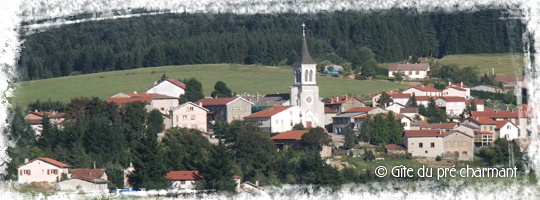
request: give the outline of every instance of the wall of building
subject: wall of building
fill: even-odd
[[[457,116],[461,114],[465,108],[465,102],[446,102],[446,114],[450,116]]]
[[[148,93],[153,93],[165,95],[175,97],[179,97],[180,95],[185,93],[183,89],[176,85],[168,81],[164,81],[146,91]]]
[[[434,158],[439,155],[443,154],[443,139],[442,135],[437,137],[413,137],[405,139],[404,140],[404,141],[407,147],[407,151],[409,154],[410,152],[413,157],[425,157]],[[419,143],[423,143],[423,147],[419,147]],[[431,147],[431,143],[434,143],[435,147]]]
[[[159,110],[162,114],[169,114],[170,110],[178,106],[179,106],[179,100],[177,99],[153,99],[151,103],[151,109],[155,109]]]
[[[75,179],[70,179],[62,181],[57,184],[60,186],[60,191],[82,191],[86,193],[100,192],[104,192],[104,190],[108,189],[108,184],[106,183],[97,183],[95,184],[91,182],[79,179],[73,178]],[[76,188],[80,186],[80,190]]]
[[[443,139],[444,145],[444,153],[447,154],[458,154],[458,160],[467,160],[472,161],[474,157],[474,139],[472,138],[457,132],[452,133],[454,134],[448,135]]]
[[[365,107],[365,104],[360,101],[357,100],[353,98],[345,102],[341,105],[341,110],[342,112],[348,110],[352,108],[359,107]]]
[[[252,105],[249,103],[240,99],[237,99],[227,105],[227,120],[229,123],[233,121],[234,120],[242,119],[252,114],[251,109]]]
[[[43,181],[50,182],[54,182],[59,181],[62,173],[68,174],[69,172],[67,168],[61,168],[43,161],[39,160],[34,160],[33,162],[29,163],[18,168],[18,182],[21,183],[42,182]],[[59,172],[56,174],[47,174],[47,170],[52,170],[54,169]],[[21,170],[30,170],[30,175],[21,174]]]
[[[173,119],[172,120],[172,126],[197,129],[202,131],[205,132],[207,131],[207,112],[204,110],[196,106],[194,106],[190,104],[185,104],[185,105],[173,111],[172,114]],[[193,108],[193,111],[191,111],[191,108]]]
[[[300,123],[304,125],[305,128],[307,126],[306,121],[306,112],[299,107],[295,106],[287,109],[281,112],[276,114],[271,117],[271,132],[282,132],[292,130],[293,126],[296,124]]]
[[[521,134],[519,128],[515,126],[511,123],[507,123],[505,126],[501,127],[501,128],[499,131],[499,137],[502,138],[507,138],[508,140],[512,140],[517,138],[521,138]]]

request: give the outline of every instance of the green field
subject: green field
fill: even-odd
[[[153,85],[154,81],[159,80],[164,73],[170,78],[181,79],[195,77],[202,83],[204,95],[210,96],[214,85],[218,80],[224,81],[231,90],[241,94],[245,93],[254,94],[289,93],[289,86],[293,84],[293,72],[291,67],[275,67],[228,64],[207,64],[205,65],[191,65],[156,67],[82,75],[32,81],[20,82],[16,84],[15,97],[10,100],[10,104],[24,106],[39,99],[43,101],[49,100],[66,102],[75,97],[91,97],[95,96],[104,99],[118,93],[131,93],[135,91],[142,92]],[[332,77],[318,76],[317,80],[320,90],[320,97],[328,97],[347,94],[358,95],[372,94],[382,91],[397,90],[409,86],[400,84],[388,82],[351,80]]]
[[[508,196],[522,197],[524,199],[540,199],[540,176],[536,175],[525,175],[521,174],[514,178],[491,178],[487,177],[483,178],[465,178],[458,176],[448,178],[455,183],[460,183],[466,180],[472,195],[475,190],[482,191],[488,196],[491,190],[502,190]],[[373,170],[379,166],[384,166],[389,170],[395,166],[403,165],[407,167],[415,168],[414,173],[417,168],[424,165],[413,160],[403,159],[398,159],[394,160],[390,159],[383,161],[373,161],[369,162],[365,161],[360,158],[350,158],[346,160],[360,170],[368,169]],[[460,166],[464,166],[468,163],[461,163]],[[479,166],[471,166],[473,169]],[[433,165],[429,167],[436,168]],[[527,191],[531,189],[531,192]]]
[[[522,76],[523,64],[524,66],[523,54],[518,53],[514,54],[506,53],[504,54],[470,54],[448,55],[438,60],[439,63],[444,65],[451,64],[456,64],[460,66],[477,66],[482,74],[487,69],[491,75],[493,67],[497,76]]]
[[[82,200],[90,200],[111,199],[115,200],[140,199],[149,199],[147,200],[156,199],[162,199],[164,198],[146,197],[130,197],[115,195],[101,195],[91,194],[79,192],[67,192],[48,189],[38,188],[28,188],[16,186],[4,185],[0,185],[0,199],[5,200],[24,200],[28,199],[59,200],[69,200],[73,199]]]

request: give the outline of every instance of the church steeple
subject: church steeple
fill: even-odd
[[[301,52],[299,56],[296,60],[293,65],[294,66],[305,64],[316,64],[310,55],[308,51],[307,44],[305,37],[305,25],[304,23],[302,24],[303,28],[303,32],[302,45]]]

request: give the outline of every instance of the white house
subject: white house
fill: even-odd
[[[443,139],[444,135],[442,134],[441,130],[405,130],[403,136],[403,142],[407,149],[407,152],[411,154],[414,157],[427,157],[434,158],[439,155],[443,154]]]
[[[466,103],[466,101],[464,97],[456,96],[441,96],[443,97],[439,97],[436,101],[438,107],[439,105],[439,108],[445,108],[447,116],[457,116],[461,114],[466,107],[465,101]]]
[[[430,87],[422,85],[421,87],[416,86],[412,87],[409,88],[402,91],[402,94],[411,94],[409,95],[415,94],[416,98],[417,98],[420,96],[428,96],[437,97],[442,96],[441,91],[432,87]]]
[[[196,188],[196,179],[204,177],[200,176],[198,171],[172,171],[166,174],[166,178],[170,179],[171,183],[171,189],[177,189],[192,190]],[[236,175],[235,174],[234,179],[236,183],[236,190],[239,191],[240,189],[240,185],[241,177]]]
[[[389,95],[393,101],[393,103],[398,103],[407,106],[411,97],[411,94],[404,94],[396,92],[391,91],[389,92],[385,92]],[[378,106],[377,102],[380,98],[382,94],[383,93],[381,93],[372,97],[372,107],[376,107]]]
[[[257,199],[259,200],[270,200],[270,194],[268,194],[268,190],[265,189],[259,186],[259,182],[258,181],[254,184],[248,181],[242,183],[241,189],[247,192],[248,192],[251,190],[256,190],[260,192],[261,193],[261,197]]]
[[[429,74],[430,68],[429,64],[390,64],[388,67],[388,77],[391,79],[395,78],[394,77],[394,73],[401,72],[404,80],[416,81],[425,80],[429,78]]]
[[[107,101],[109,103],[114,102],[121,105],[126,103],[131,102],[137,101],[146,102],[145,109],[149,112],[154,109],[158,110],[164,114],[168,114],[171,109],[179,105],[178,97],[164,95],[160,94],[142,93],[137,93],[135,90],[134,93],[119,93],[108,98]]]
[[[209,110],[205,108],[200,105],[195,104],[191,102],[188,102],[174,108],[170,112],[170,117],[172,121],[171,126],[181,127],[184,128],[197,129],[203,132],[207,132],[207,113]]]
[[[17,166],[18,172],[18,182],[21,183],[44,182],[48,182],[51,183],[60,181],[62,173],[69,174],[68,168],[71,166],[60,162],[50,158],[43,157],[39,157],[30,161],[27,161],[23,164]]]
[[[401,113],[401,109],[403,108],[407,108],[407,107],[399,103],[395,103],[391,105],[384,108],[385,110],[392,111],[395,113],[399,114]]]
[[[185,93],[185,84],[177,80],[173,79],[167,79],[159,83],[155,83],[155,85],[145,91],[147,93],[155,94],[159,94],[168,96],[172,96],[178,98],[180,97],[180,95]]]
[[[313,115],[312,113],[298,106],[274,106],[267,109],[248,116],[248,118],[254,118],[261,121],[262,125],[261,126],[264,130],[270,133],[277,132],[282,132],[292,130],[293,126],[299,123],[304,125],[304,127],[308,127],[306,121],[307,115]]]
[[[76,177],[78,178],[72,178],[68,179],[58,182],[59,187],[61,191],[81,191],[87,193],[104,193],[107,189],[108,191],[108,181],[100,179],[96,179],[80,178]]]
[[[445,96],[454,96],[463,97],[467,99],[470,97],[470,88],[466,88],[458,87],[451,85],[442,90],[442,95]]]
[[[499,137],[501,138],[505,138],[508,140],[512,140],[517,138],[521,138],[520,131],[519,127],[517,126],[513,123],[510,121],[506,120],[504,121],[495,121],[496,123],[496,131],[499,131]]]

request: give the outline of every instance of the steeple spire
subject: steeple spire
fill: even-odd
[[[305,37],[305,26],[306,26],[303,22],[302,26],[303,28],[303,34],[301,51],[299,56],[293,65],[310,64],[316,64],[310,55],[308,51],[307,44]]]

